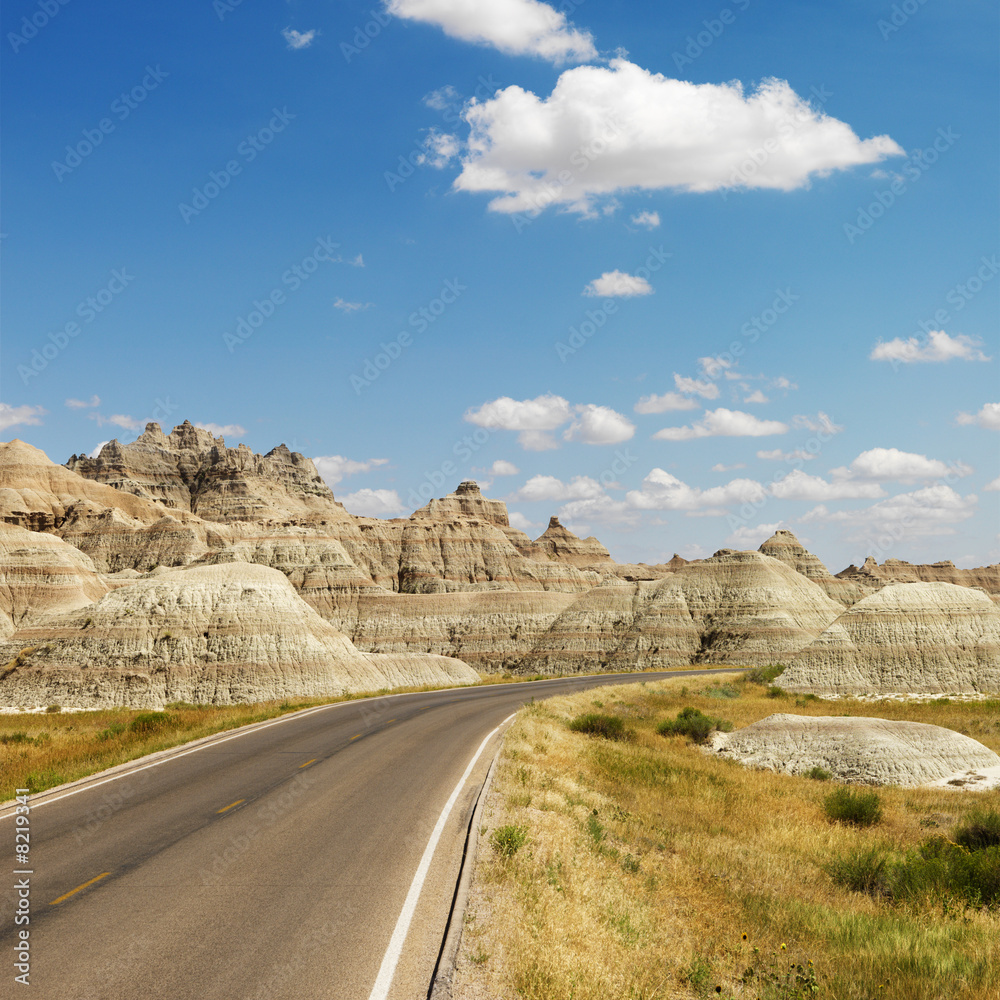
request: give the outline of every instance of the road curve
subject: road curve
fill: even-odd
[[[710,673],[703,671],[598,675],[400,695],[317,707],[203,741],[198,746],[135,762],[125,770],[31,797],[29,875],[11,875],[2,896],[0,997],[21,995],[11,960],[20,928],[14,925],[19,880],[30,890],[29,981],[33,995],[51,1000],[399,1000],[426,997],[445,930],[472,809],[502,734],[489,735],[526,701],[601,685]],[[23,870],[14,858],[15,822],[12,807],[0,809],[0,836],[8,871]]]

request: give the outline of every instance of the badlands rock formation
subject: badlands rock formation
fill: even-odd
[[[481,669],[538,672],[625,670],[714,662],[741,664],[786,662],[801,649],[824,650],[808,673],[807,687],[826,684],[831,662],[835,685],[856,684],[900,654],[883,649],[896,633],[875,631],[849,654],[824,635],[861,608],[908,565],[891,561],[835,577],[787,531],[779,531],[756,552],[721,550],[709,559],[687,561],[677,555],[664,565],[617,565],[596,538],[580,539],[554,519],[538,539],[511,527],[505,503],[485,497],[471,480],[406,517],[387,520],[350,516],[322,481],[312,461],[282,445],[262,456],[185,422],[167,434],[154,422],[131,445],[110,441],[95,458],[75,454],[63,468],[23,441],[0,446],[0,516],[13,540],[0,551],[0,640],[16,628],[41,627],[26,611],[71,612],[111,589],[148,588],[172,569],[199,567],[228,574],[276,569],[310,608],[359,651],[384,657],[454,655]],[[996,649],[987,640],[971,659],[958,632],[953,642],[912,641],[928,662],[943,655],[947,687],[985,684],[996,670]],[[970,586],[993,586],[998,566],[963,572],[947,564],[906,569],[922,579],[944,574],[965,585],[949,599],[947,615],[983,614],[981,597]],[[78,640],[93,651],[92,666],[117,656],[93,629]],[[213,651],[191,645],[181,659],[197,672],[198,657]],[[197,578],[181,574],[169,578],[183,589]],[[35,547],[20,542],[31,534]]]
[[[815,767],[821,767],[840,780],[859,784],[917,786],[950,776],[965,769],[990,768],[1000,765],[1000,756],[973,739],[945,728],[919,723],[890,721],[876,718],[820,717],[775,714],[732,733],[713,733],[708,744],[709,751],[727,757],[747,766],[793,774],[805,774]]]
[[[400,685],[476,683],[479,677],[464,662],[443,657],[380,657],[363,654],[304,603],[279,571],[246,563],[169,570],[112,591],[87,608],[31,622],[0,646],[0,662],[8,663],[0,680],[0,703],[18,705],[58,704],[72,708],[95,708],[124,704],[141,707],[160,707],[174,701],[222,704],[381,689]]]
[[[780,684],[789,690],[842,693],[934,693],[1000,691],[1000,609],[982,591],[946,583],[890,584],[849,608],[814,641],[792,656]]]
[[[995,598],[1000,600],[1000,563],[966,570],[958,569],[952,562],[947,560],[931,564],[914,564],[894,559],[888,559],[881,566],[870,555],[859,569],[853,564],[836,575],[838,579],[856,584],[870,592],[892,583],[927,582],[944,582],[962,586],[980,588]]]

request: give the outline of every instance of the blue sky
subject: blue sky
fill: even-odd
[[[34,0],[3,5],[3,325],[0,430],[40,446],[57,462],[114,437],[131,441],[151,418],[168,428],[187,418],[263,452],[282,442],[313,457],[349,510],[394,517],[475,477],[535,536],[554,512],[576,530],[597,535],[620,561],[651,561],[756,546],[778,526],[791,529],[836,571],[867,556],[976,565],[998,561],[998,399],[997,8],[988,2],[654,3],[595,0],[547,5],[534,0],[186,1],[165,5]]]

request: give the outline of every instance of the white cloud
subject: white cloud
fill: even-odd
[[[885,496],[885,491],[875,482],[857,482],[849,480],[840,480],[830,483],[818,476],[810,475],[798,469],[794,469],[786,476],[771,484],[769,492],[777,499],[818,501],[865,498],[872,499]]]
[[[864,509],[831,512],[822,504],[810,511],[799,520],[804,523],[817,522],[844,525],[848,530],[846,537],[850,540],[874,542],[885,548],[883,537],[888,545],[911,536],[946,535],[955,534],[955,525],[973,516],[979,503],[974,493],[964,498],[944,484],[937,484],[909,493],[897,495]]]
[[[226,437],[240,437],[247,433],[245,428],[239,424],[219,425],[215,423],[207,422],[195,422],[195,426],[208,431],[215,437],[221,436]]]
[[[488,4],[479,0],[386,0],[385,6],[389,13],[401,18],[432,24],[442,28],[447,35],[471,43],[491,46],[506,54],[536,56],[557,64],[595,59],[597,55],[590,33],[575,28],[567,20],[565,14],[538,0],[489,0]]]
[[[998,477],[992,480],[983,487],[983,492],[1000,492],[1000,475]]]
[[[418,155],[418,162],[440,169],[444,167],[459,154],[462,145],[456,136],[431,129],[423,142],[424,152]]]
[[[631,222],[635,225],[650,229],[658,228],[662,222],[657,211],[643,211],[631,217]]]
[[[685,377],[675,373],[673,376],[676,388],[682,393],[698,395],[706,399],[717,399],[720,393],[718,385],[714,382]]]
[[[375,468],[388,464],[388,458],[376,458],[360,461],[352,460],[340,455],[314,457],[313,461],[325,482],[332,487],[346,477],[370,471]]]
[[[641,397],[634,407],[635,412],[642,414],[649,414],[673,411],[696,409],[699,405],[695,400],[675,392],[668,392],[662,395],[650,395]]]
[[[515,511],[510,511],[508,517],[511,526],[530,535],[540,528],[540,524],[530,521],[526,516],[519,512]]]
[[[711,471],[720,473],[742,469],[747,467],[745,463],[737,463],[730,465],[726,465],[722,463],[718,463],[712,466]]]
[[[744,404],[764,404],[770,401],[769,399],[761,390],[757,389],[743,399]]]
[[[777,461],[788,462],[796,460],[806,461],[814,459],[818,457],[818,453],[812,453],[804,449],[797,449],[787,452],[777,449],[772,450],[759,450],[756,454],[757,458],[769,461]]]
[[[799,385],[791,382],[787,377],[779,376],[771,381],[771,387],[788,391],[797,390]]]
[[[583,294],[590,297],[634,297],[652,294],[654,290],[647,279],[616,270],[609,272],[605,272],[598,278],[590,282],[584,289]]]
[[[849,466],[831,469],[833,477],[879,481],[893,480],[908,483],[941,479],[950,474],[960,477],[969,475],[973,470],[963,463],[957,462],[950,466],[942,461],[914,453],[907,453],[895,448],[873,448],[858,455]]]
[[[89,419],[95,420],[99,426],[104,426],[110,424],[128,430],[136,430],[143,427],[143,422],[125,414],[115,414],[108,417],[96,412],[92,412],[87,415]]]
[[[487,428],[519,431],[519,442],[527,451],[551,450],[559,446],[549,432],[572,419],[572,409],[568,401],[559,396],[547,394],[531,400],[518,401],[508,397],[502,397],[465,412],[463,420]]]
[[[282,30],[282,34],[287,43],[289,49],[297,50],[310,47],[317,33],[317,29],[312,29],[305,32],[300,32],[289,27]]]
[[[761,524],[754,527],[746,525],[735,530],[726,540],[727,546],[743,549],[756,549],[779,529],[783,522],[776,522],[772,524]]]
[[[990,360],[981,350],[982,343],[979,339],[960,334],[953,338],[943,331],[930,331],[925,342],[916,337],[896,338],[887,342],[879,342],[871,351],[868,359],[907,363],[930,362],[943,362],[956,359],[960,360],[985,362]]]
[[[610,408],[593,404],[585,404],[575,407],[576,416],[572,424],[564,433],[564,439],[570,441],[581,441],[588,444],[597,445],[617,444],[633,438],[635,427],[627,418]]]
[[[556,203],[576,212],[592,216],[596,204],[626,190],[678,189],[698,193],[740,187],[790,190],[807,186],[812,177],[904,153],[888,135],[860,141],[849,126],[810,107],[785,81],[770,78],[748,94],[740,83],[697,84],[652,73],[621,57],[604,66],[581,66],[562,72],[550,96],[541,98],[517,85],[500,90],[492,99],[472,103],[463,113],[471,128],[462,170],[454,186],[462,191],[498,193],[488,206],[497,212],[536,212]],[[474,4],[477,13],[503,4]],[[750,155],[758,150],[765,155],[757,164]]]
[[[956,418],[956,423],[960,425],[976,425],[986,429],[995,430],[1000,430],[1000,403],[985,403],[977,413],[973,414],[962,412]]]
[[[98,443],[92,450],[89,454],[89,457],[94,458],[99,457],[101,451],[106,444],[110,443],[109,440],[105,440]]]
[[[827,434],[834,435],[844,431],[844,426],[836,425],[826,413],[819,411],[816,418],[803,415],[795,415],[792,422],[794,427]]]
[[[49,412],[40,406],[24,405],[13,407],[8,404],[0,402],[0,431],[4,431],[11,427],[22,424],[27,425],[40,425],[42,421],[38,419]]]
[[[653,435],[653,439],[662,440],[681,441],[713,436],[762,436],[786,433],[789,429],[788,425],[782,422],[761,420],[754,416],[744,412],[720,408],[713,411],[707,411],[702,419],[692,425],[677,427],[664,428]]]
[[[371,307],[372,303],[366,301],[365,303],[348,301],[338,297],[333,304],[334,308],[342,311],[347,314],[365,310]]]
[[[423,103],[427,106],[438,111],[444,111],[451,107],[462,103],[462,97],[458,90],[453,86],[449,84],[435,90],[427,94],[423,99]]]
[[[499,459],[494,461],[488,472],[495,476],[506,476],[518,474],[520,470],[515,464],[505,460]]]
[[[731,359],[723,357],[707,357],[698,358],[698,365],[704,375],[713,380],[723,376],[728,379],[733,379],[746,377],[730,370],[737,364]]]
[[[551,501],[561,502],[582,499],[591,499],[603,496],[604,492],[600,483],[588,476],[577,476],[568,482],[564,482],[555,477],[546,475],[536,475],[528,480],[521,488],[507,498],[511,502],[528,502]]]
[[[696,510],[702,508],[714,508],[764,499],[765,491],[759,482],[747,479],[736,479],[725,485],[704,490],[688,485],[661,468],[653,468],[645,478],[640,489],[629,491],[626,495],[626,502],[633,508],[647,510]]]
[[[619,501],[605,495],[597,498],[576,500],[562,506],[558,512],[559,520],[573,532],[582,536],[589,534],[589,522],[595,522],[632,527],[639,523],[639,514],[624,501]]]
[[[95,394],[91,396],[90,401],[84,401],[73,398],[65,399],[65,406],[72,409],[83,409],[96,407],[100,405],[100,397]]]
[[[352,494],[343,495],[339,499],[350,513],[364,516],[381,517],[388,517],[401,513],[406,510],[396,490],[364,488]]]

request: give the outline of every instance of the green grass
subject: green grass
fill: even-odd
[[[881,799],[875,791],[856,790],[842,785],[824,798],[824,810],[830,819],[860,827],[872,826],[880,821],[882,814]]]
[[[675,720],[665,720],[658,725],[656,731],[661,735],[685,735],[697,743],[704,743],[713,730],[728,732],[732,729],[732,722],[707,716],[701,710],[694,707],[688,706],[681,710]]]
[[[618,716],[596,713],[585,713],[574,718],[568,725],[571,731],[600,737],[611,740],[625,740],[630,736],[622,718]]]
[[[499,855],[509,858],[516,854],[527,841],[527,829],[522,825],[508,824],[495,829],[491,836],[491,842],[494,849]]]

